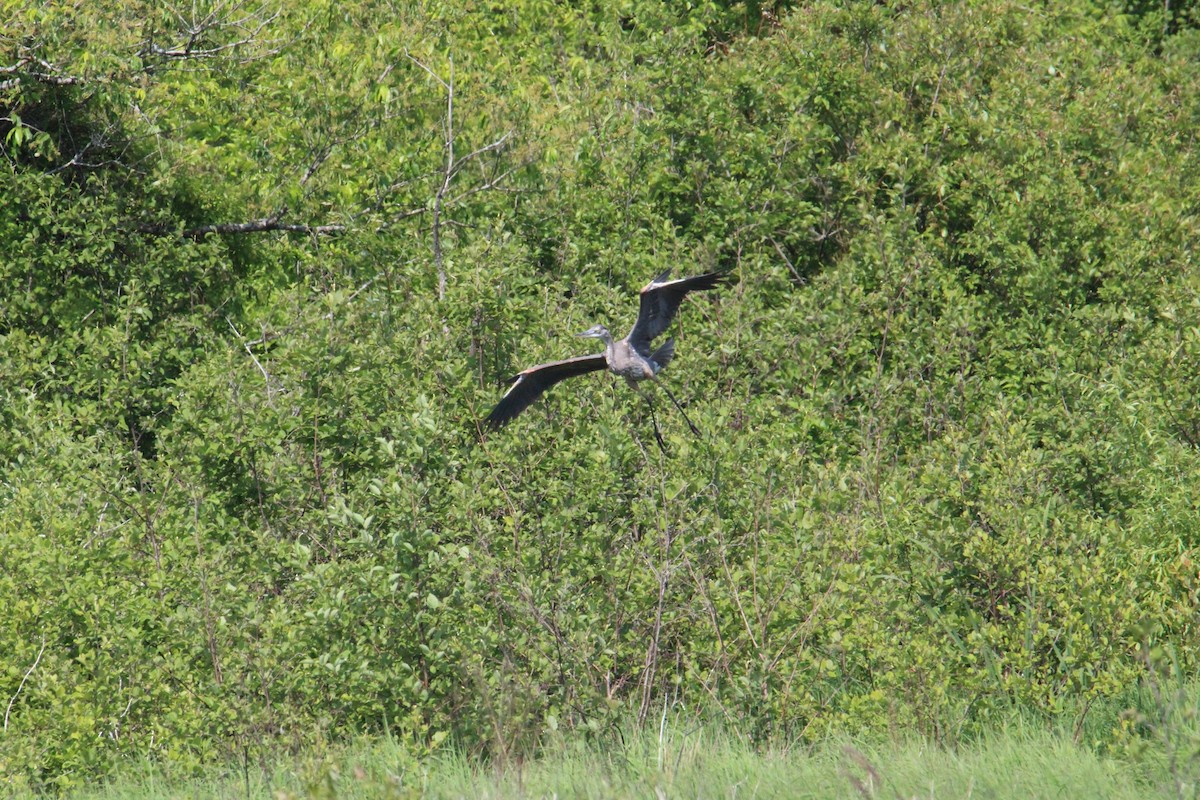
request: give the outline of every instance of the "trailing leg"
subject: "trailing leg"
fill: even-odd
[[[681,405],[663,382],[657,385],[659,385],[682,415],[694,435],[698,437],[702,436],[701,432],[693,422],[689,418]]]
[[[644,394],[649,408],[655,437],[658,445],[663,455],[670,455],[669,451],[661,434],[656,418],[653,401],[648,394]]]

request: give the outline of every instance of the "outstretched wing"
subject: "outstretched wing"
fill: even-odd
[[[637,352],[649,358],[651,341],[666,330],[686,295],[692,291],[713,289],[725,282],[725,276],[719,272],[710,272],[698,276],[669,280],[670,272],[669,268],[653,280],[641,290],[639,316],[627,339]]]
[[[552,386],[570,377],[604,369],[607,365],[604,353],[582,356],[535,366],[520,372],[515,378],[515,382],[485,420],[485,424],[494,429],[502,427],[518,415]]]

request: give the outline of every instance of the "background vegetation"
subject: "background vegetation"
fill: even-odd
[[[1069,727],[1083,744],[1131,757],[1162,728],[1153,712],[1120,714],[1108,700],[1196,669],[1200,525],[1200,279],[1197,272],[1200,100],[1200,18],[1164,2],[667,3],[433,2],[214,0],[182,5],[128,0],[110,4],[0,3],[0,609],[0,772],[7,788],[71,789],[135,757],[180,770],[386,733],[422,752],[450,737],[469,753],[516,760],[565,735],[603,739],[675,707],[710,715],[757,743],[913,733],[949,745],[980,735],[1015,711]],[[664,421],[673,456],[657,452],[640,402],[606,377],[561,387],[503,432],[481,435],[477,423],[520,367],[579,352],[570,334],[597,321],[629,325],[635,288],[664,268],[731,271],[732,288],[687,302],[669,382],[707,433],[695,441],[677,418]]]

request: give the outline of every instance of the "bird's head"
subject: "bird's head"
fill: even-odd
[[[607,340],[611,338],[610,333],[606,327],[600,323],[585,331],[576,335],[576,337],[583,338],[591,338]]]

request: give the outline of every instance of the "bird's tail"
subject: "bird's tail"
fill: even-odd
[[[651,354],[650,359],[657,364],[658,369],[665,368],[674,357],[674,349],[675,343],[673,338],[666,341]]]

